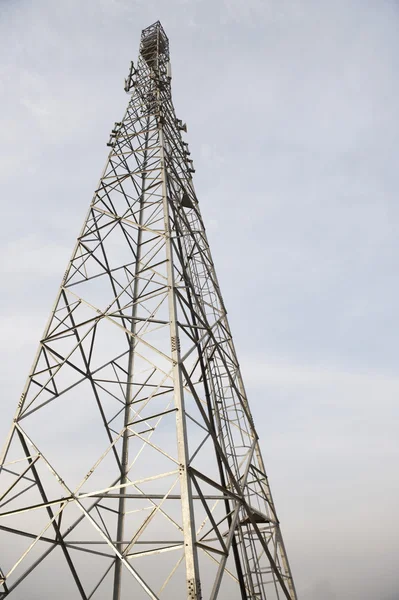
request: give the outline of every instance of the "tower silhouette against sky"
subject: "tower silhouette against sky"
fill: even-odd
[[[192,180],[194,170],[187,142],[181,136],[186,127],[176,116],[172,102],[169,42],[159,21],[142,32],[137,68],[132,64],[124,89],[132,96],[123,119],[115,124],[110,137],[108,159],[65,273],[21,398],[0,461],[0,598],[76,600],[181,599],[266,600],[297,598],[226,314]]]

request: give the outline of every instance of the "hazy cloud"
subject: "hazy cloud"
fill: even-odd
[[[240,0],[145,0],[23,1],[2,3],[0,30],[3,51],[0,59],[2,234],[1,246],[2,416],[0,435],[4,437],[65,267],[107,155],[106,142],[114,121],[120,119],[127,101],[122,86],[131,58],[136,59],[141,29],[160,18],[170,38],[173,69],[173,93],[178,116],[187,122],[190,147],[196,170],[195,181],[267,465],[300,600],[396,600],[398,538],[398,405],[399,379],[397,363],[399,235],[398,184],[399,11],[397,1]]]

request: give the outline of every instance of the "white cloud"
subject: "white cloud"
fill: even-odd
[[[29,236],[11,241],[2,248],[2,260],[0,266],[0,273],[8,275],[15,275],[24,274],[30,277],[38,276],[41,277],[48,277],[53,275],[60,274],[60,281],[70,256],[72,249],[57,244],[48,240],[42,240],[33,234]]]
[[[350,395],[353,403],[359,403],[364,404],[365,399],[379,394],[382,400],[396,402],[399,395],[399,376],[388,376],[380,372],[371,370],[360,372],[326,366],[292,363],[270,357],[261,358],[258,354],[251,358],[246,357],[241,363],[247,383],[252,387],[260,387],[264,385],[283,388],[289,390],[315,390],[322,388],[328,391],[328,396],[334,395],[338,404],[345,403]],[[343,392],[343,394],[337,394],[337,390]],[[323,403],[323,396],[318,400]]]

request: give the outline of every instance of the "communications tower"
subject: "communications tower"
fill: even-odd
[[[297,598],[271,493],[193,183],[194,170],[188,146],[181,136],[186,127],[176,116],[172,102],[169,42],[159,21],[142,32],[137,68],[132,64],[124,88],[131,98],[124,116],[111,130],[108,159],[65,273],[18,406],[0,461],[0,600],[9,596],[15,600],[90,600],[188,599],[193,600],[293,600]]]

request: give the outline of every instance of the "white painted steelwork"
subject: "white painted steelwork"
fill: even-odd
[[[227,319],[192,179],[193,165],[187,143],[181,137],[187,126],[176,117],[172,102],[169,42],[159,22],[143,31],[137,68],[132,63],[124,89],[132,96],[123,119],[111,131],[108,160],[69,263],[25,387],[1,458],[0,525],[0,598],[6,598],[49,597],[47,590],[55,575],[58,598],[113,600],[152,598],[296,600],[296,594]]]

